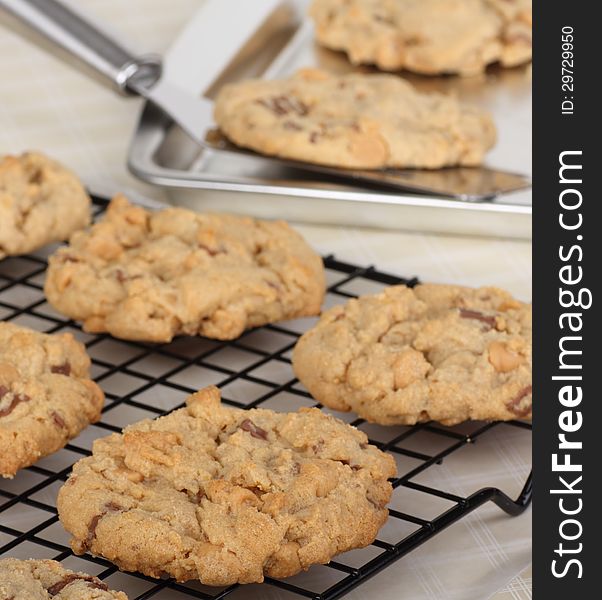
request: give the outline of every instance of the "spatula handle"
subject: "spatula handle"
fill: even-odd
[[[127,87],[132,78],[143,78],[151,84],[159,78],[161,73],[161,59],[156,55],[135,55],[111,35],[65,5],[57,0],[0,0],[0,9],[5,9],[34,31],[85,63],[113,85],[121,92],[126,93],[132,91]]]

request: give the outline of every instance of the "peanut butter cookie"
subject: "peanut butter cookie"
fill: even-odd
[[[56,309],[74,319],[82,321],[85,330],[91,332],[108,332],[115,337],[140,341],[167,342],[179,334],[198,335],[220,339],[237,338],[245,329],[284,319],[318,314],[324,293],[325,283],[322,261],[296,232],[283,221],[270,222],[223,214],[200,214],[180,208],[169,208],[155,213],[130,204],[123,196],[118,196],[111,203],[102,221],[72,236],[69,246],[60,248],[50,259],[45,288],[46,297]]]
[[[317,41],[330,49],[345,51],[353,64],[373,64],[384,70],[394,71],[403,69],[424,74],[456,73],[463,75],[471,75],[482,72],[488,64],[499,62],[502,66],[511,67],[532,60],[532,0],[314,0],[310,12],[315,22]]]
[[[218,388],[208,387],[187,398],[187,407],[155,420],[144,420],[94,443],[92,456],[79,461],[57,497],[61,523],[73,536],[71,544],[76,553],[91,552],[109,559],[125,571],[136,570],[155,578],[167,574],[181,582],[195,578],[208,585],[261,582],[265,575],[278,578],[290,576],[315,564],[328,562],[335,554],[370,544],[385,521],[392,488],[387,479],[395,474],[394,458],[369,445],[365,434],[316,409],[302,409],[295,413],[278,413],[264,409],[241,410],[221,406]]]
[[[459,165],[470,166],[479,165],[495,140],[495,127],[490,116],[482,110],[461,104],[455,98],[438,94],[420,93],[409,83],[396,76],[356,74],[333,77],[322,71],[307,69],[286,80],[251,80],[224,86],[215,101],[215,120],[225,135],[236,144],[264,154],[337,167],[372,169],[385,168],[436,168]]]
[[[474,289],[456,286],[427,284],[414,287],[394,286],[379,294],[350,300],[346,305],[336,306],[325,312],[316,326],[301,337],[293,352],[293,365],[296,375],[317,401],[336,410],[353,411],[369,421],[384,424],[411,424],[432,420],[451,425],[467,420],[506,420],[531,418],[532,396],[531,350],[532,346],[531,306],[515,300],[506,292],[493,287]]]
[[[38,153],[26,153],[19,156],[6,156],[0,159],[0,259],[10,255],[23,254],[37,249],[51,242],[66,240],[71,233],[88,225],[90,221],[90,199],[76,176],[56,162]]]
[[[68,333],[47,335],[5,322],[0,322],[0,477],[12,477],[20,469],[58,450],[90,424],[98,420],[104,400],[103,392],[89,377],[90,360],[83,346]]]
[[[129,600],[124,593],[110,590],[107,585],[95,577],[71,571],[62,567],[60,563],[50,560],[22,560],[9,558],[0,561],[0,600],[7,600],[75,600]]]

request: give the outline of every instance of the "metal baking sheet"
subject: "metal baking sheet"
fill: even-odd
[[[131,171],[144,180],[165,187],[172,202],[195,209],[238,212],[266,218],[284,218],[292,221],[391,228],[415,231],[452,233],[529,239],[531,235],[531,190],[502,195],[491,201],[478,203],[343,184],[250,156],[235,155],[199,148],[165,117],[148,105],[142,115],[130,149],[129,164]],[[282,78],[303,67],[317,66],[339,74],[355,70],[370,71],[367,67],[353,68],[343,54],[324,49],[315,44],[311,22],[307,16],[307,0],[260,0],[266,17],[261,26],[249,37],[241,39],[241,29],[232,27],[232,10],[237,0],[207,0],[166,55],[165,74],[172,82],[192,93],[213,98],[222,84],[251,77]],[[513,69],[490,68],[484,75],[469,78],[449,77],[425,77],[405,73],[401,74],[422,90],[455,94],[462,100],[485,108],[493,114],[498,130],[498,142],[487,158],[487,166],[531,175],[531,66],[527,65]]]

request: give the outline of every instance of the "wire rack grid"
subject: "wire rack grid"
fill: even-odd
[[[101,420],[55,454],[20,472],[14,480],[0,480],[0,559],[7,556],[53,558],[70,568],[94,574],[135,600],[195,598],[218,600],[223,598],[272,597],[332,600],[339,598],[490,500],[511,516],[521,514],[531,502],[531,474],[515,501],[495,487],[486,487],[467,495],[432,485],[433,478],[423,478],[460,450],[474,447],[475,442],[499,428],[531,429],[527,423],[468,423],[453,429],[430,423],[409,427],[378,427],[349,414],[333,413],[369,434],[371,442],[395,457],[400,475],[392,481],[394,491],[389,520],[371,546],[343,554],[326,565],[313,566],[307,573],[285,580],[267,579],[263,585],[213,588],[196,583],[179,584],[172,580],[155,580],[136,573],[120,573],[114,565],[90,554],[77,558],[68,547],[68,537],[59,524],[55,504],[56,494],[76,460],[89,455],[93,440],[143,418],[159,416],[182,406],[187,394],[209,384],[219,385],[225,403],[242,408],[260,407],[289,411],[304,406],[318,406],[292,374],[289,355],[297,339],[315,320],[300,319],[249,330],[237,340],[225,342],[185,337],[161,346],[116,340],[106,335],[87,335],[75,323],[59,315],[46,303],[43,293],[43,281],[49,249],[42,253],[0,261],[0,318],[49,333],[69,331],[84,342],[92,359],[93,376],[105,392],[107,399]],[[326,257],[325,263],[329,284],[326,305],[337,304],[360,293],[376,292],[384,286],[402,283],[414,286],[416,279],[407,280]],[[280,595],[273,596],[256,590],[268,585]],[[407,494],[416,494],[420,499],[408,500]]]

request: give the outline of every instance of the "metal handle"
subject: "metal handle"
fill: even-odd
[[[5,9],[34,31],[42,35],[91,67],[123,93],[135,91],[132,85],[134,79],[138,82],[143,80],[146,86],[150,86],[159,79],[161,72],[161,58],[152,54],[139,56],[132,53],[110,35],[57,0],[0,0],[0,9]]]

